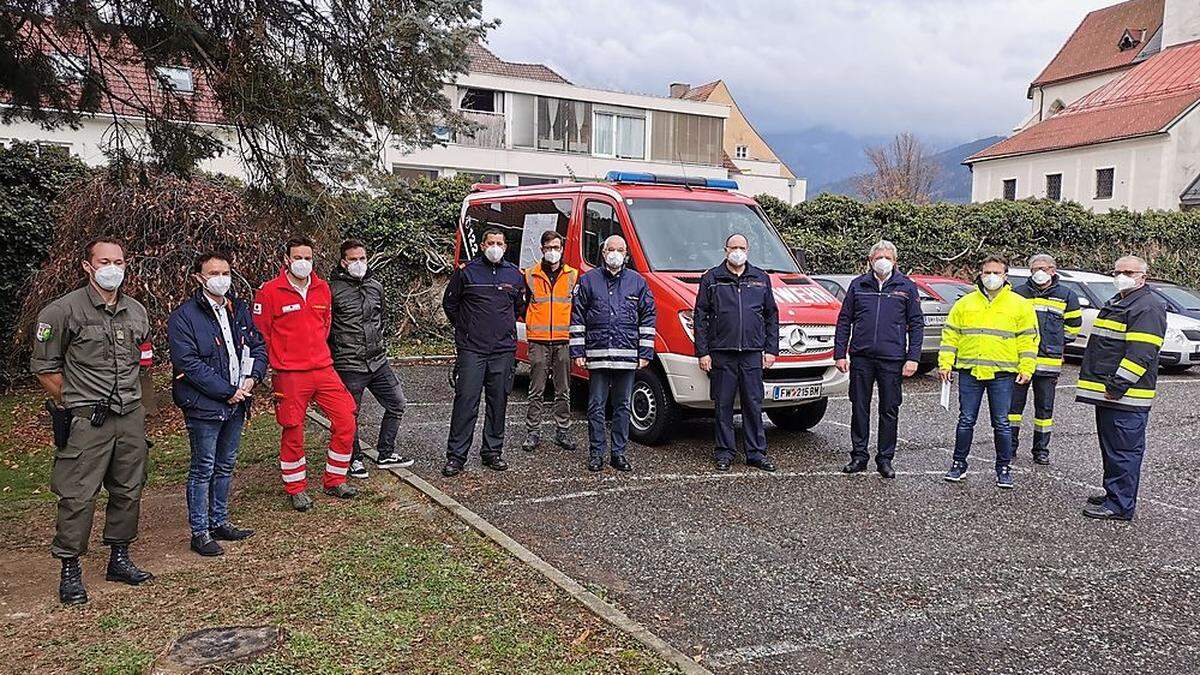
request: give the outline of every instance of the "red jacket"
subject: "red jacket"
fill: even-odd
[[[327,341],[331,325],[331,294],[329,285],[314,273],[310,277],[307,300],[292,286],[284,269],[273,279],[263,285],[255,296],[253,308],[254,322],[266,341],[270,366],[277,371],[299,371],[320,369],[332,366],[332,358]]]

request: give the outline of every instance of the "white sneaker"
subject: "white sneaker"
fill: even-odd
[[[380,457],[376,462],[377,467],[382,469],[401,468],[411,467],[415,464],[415,460],[406,456],[395,453],[384,457]]]
[[[362,460],[356,459],[351,462],[348,473],[349,476],[358,479],[366,479],[370,477],[367,469]]]

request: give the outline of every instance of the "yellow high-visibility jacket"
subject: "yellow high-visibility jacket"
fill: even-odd
[[[989,299],[984,290],[979,288],[961,298],[953,305],[942,332],[938,363],[940,369],[965,369],[978,379],[992,380],[997,372],[1013,372],[1031,377],[1035,370],[1039,339],[1037,317],[1032,304],[1005,284],[993,299]]]

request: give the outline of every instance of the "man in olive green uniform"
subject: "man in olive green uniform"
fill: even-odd
[[[78,558],[87,551],[97,496],[102,485],[108,494],[103,542],[112,548],[106,579],[138,586],[153,576],[133,565],[127,549],[137,536],[140,500],[146,477],[147,444],[138,368],[150,362],[148,313],[141,303],[119,292],[126,262],[123,244],[113,239],[98,239],[85,246],[82,266],[88,277],[88,284],[53,301],[39,314],[34,334],[31,368],[51,398],[69,437],[56,450],[50,488],[58,497],[57,528],[50,552],[63,562],[59,591],[62,604],[79,604],[87,601]],[[62,443],[59,430],[55,445]]]

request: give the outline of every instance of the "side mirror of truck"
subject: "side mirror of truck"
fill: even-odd
[[[807,258],[807,252],[801,248],[790,248],[791,252],[801,271],[804,271],[808,269]]]

